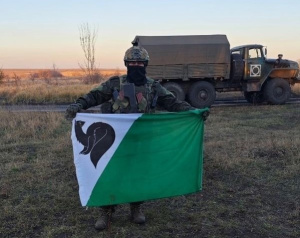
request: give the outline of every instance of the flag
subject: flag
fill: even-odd
[[[154,114],[102,114],[78,113],[72,123],[72,133],[71,137],[73,146],[74,160],[79,188],[80,201],[83,206],[99,206],[110,205],[176,196],[196,192],[202,189],[203,143],[204,125],[202,113],[209,109],[199,109],[191,111],[158,113]]]

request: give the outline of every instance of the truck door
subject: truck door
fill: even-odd
[[[263,67],[264,57],[262,53],[261,48],[246,48],[245,53],[245,67],[244,78],[245,80],[258,81],[262,78]]]

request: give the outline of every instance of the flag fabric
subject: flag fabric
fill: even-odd
[[[74,160],[79,188],[80,201],[83,206],[99,206],[110,205],[176,196],[196,192],[202,189],[203,143],[204,125],[202,113],[209,109],[198,109],[193,111],[159,113],[155,114],[102,114],[78,113],[73,121],[71,138],[73,146]]]

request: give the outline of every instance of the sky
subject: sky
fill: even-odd
[[[1,7],[0,22],[0,68],[4,69],[15,68],[29,69],[38,68],[42,69],[51,68],[55,65],[58,69],[77,68],[84,60],[79,38],[79,27],[83,24],[88,23],[92,29],[97,28],[98,32],[95,51],[97,66],[101,68],[120,69],[124,68],[123,58],[126,50],[131,46],[131,42],[136,35],[199,35],[226,34],[231,47],[247,44],[261,44],[268,47],[268,58],[277,58],[277,53],[282,53],[284,58],[292,60],[300,60],[300,0],[253,0],[249,1],[235,0],[125,0],[66,0],[62,1],[56,0],[0,0]]]

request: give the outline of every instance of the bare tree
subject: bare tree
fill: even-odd
[[[97,26],[92,29],[91,28],[88,23],[84,23],[79,26],[79,33],[80,37],[79,37],[82,50],[83,50],[84,56],[85,57],[84,64],[79,64],[80,68],[83,70],[88,81],[89,82],[94,82],[102,79],[101,78],[100,75],[96,66],[95,53],[95,46],[97,38],[98,30]]]

